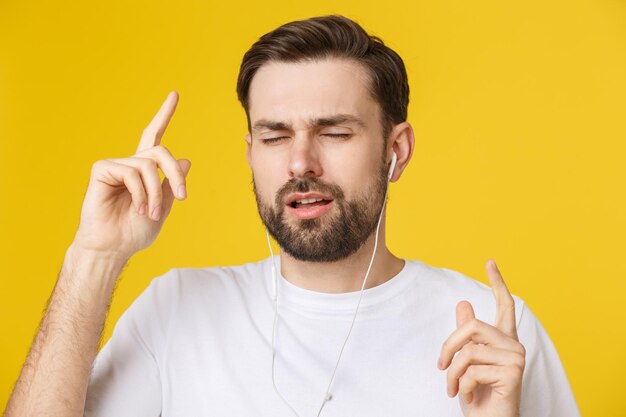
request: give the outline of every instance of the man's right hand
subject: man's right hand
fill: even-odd
[[[159,142],[177,105],[178,97],[176,93],[170,93],[154,118],[143,132],[136,154],[128,158],[108,159],[94,163],[89,184],[82,208],[79,228],[66,256],[43,319],[6,409],[5,417],[17,417],[37,415],[61,415],[71,417],[83,416],[89,379],[116,280],[124,265],[134,253],[149,246],[155,239],[171,209],[174,199],[185,199],[185,180],[191,164],[187,159],[176,160]],[[161,183],[158,168],[165,174],[165,180]]]
[[[132,157],[100,160],[93,164],[90,180],[82,208],[79,227],[72,246],[74,250],[84,250],[110,257],[120,258],[125,261],[135,253],[149,246],[154,241],[170,211],[175,198],[183,201],[186,197],[186,178],[192,163],[186,159],[176,160],[166,148],[160,145],[161,138],[175,110],[178,100],[177,93],[171,92],[153,119],[144,130],[136,152]],[[166,176],[162,184],[159,176],[158,169]]]

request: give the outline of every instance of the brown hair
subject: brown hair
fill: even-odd
[[[244,55],[237,82],[237,95],[245,110],[250,131],[249,100],[249,89],[256,71],[264,64],[270,62],[297,62],[330,58],[343,58],[352,59],[365,67],[371,79],[370,93],[375,101],[380,104],[382,116],[382,132],[384,139],[389,136],[393,124],[406,121],[409,98],[409,90],[407,74],[403,61],[397,53],[385,45],[379,37],[369,35],[359,24],[345,17],[337,15],[329,15],[287,23],[262,36]]]

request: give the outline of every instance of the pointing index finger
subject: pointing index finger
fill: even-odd
[[[506,285],[494,260],[489,258],[486,267],[493,293],[496,300],[496,320],[495,327],[499,329],[516,340],[518,340],[516,328],[515,307],[514,300]]]
[[[140,152],[158,145],[175,111],[178,101],[178,93],[172,90],[169,94],[154,117],[144,130],[141,137],[136,153]]]

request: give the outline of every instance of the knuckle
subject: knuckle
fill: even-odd
[[[160,202],[162,199],[162,192],[160,188],[160,186],[158,189],[151,193],[151,200],[156,203]]]
[[[475,356],[476,352],[476,345],[469,343],[465,345],[464,345],[458,353],[457,356],[462,360],[469,360],[473,358]]]
[[[474,334],[478,332],[480,326],[480,322],[475,318],[470,319],[467,324],[468,328],[472,334]]]
[[[157,145],[155,145],[149,149],[151,154],[161,156],[163,153],[163,146],[159,144]]]
[[[127,188],[134,186],[135,182],[137,181],[135,176],[133,170],[128,167],[119,166],[121,167],[117,167],[117,174],[121,179],[121,180]]]
[[[470,379],[475,379],[477,370],[477,368],[473,366],[469,366],[466,370],[464,376],[467,383],[469,380]]]
[[[507,296],[502,298],[501,303],[501,307],[506,310],[515,311],[515,304],[514,300],[511,295],[507,295]]]
[[[102,167],[104,161],[100,160],[96,160],[92,165],[91,170],[92,173],[95,172],[99,171]]]
[[[516,355],[514,362],[514,367],[520,370],[523,370],[525,367],[525,358],[522,356]]]
[[[152,170],[157,168],[157,164],[153,159],[149,158],[141,157],[143,158],[139,158],[139,163],[142,168],[148,170]]]
[[[124,165],[120,167],[125,171],[125,175],[126,175],[131,178],[135,179],[140,177],[140,171],[137,167],[127,166]]]
[[[470,392],[471,392],[469,380],[469,378],[464,375],[464,376],[459,379],[459,393],[466,394]]]
[[[485,347],[486,346],[482,343],[469,343],[468,349],[469,349],[475,354],[480,353]]]
[[[108,165],[112,162],[111,161],[107,159],[103,160],[99,160],[95,161],[92,165],[92,172],[94,172],[102,170]]]
[[[145,201],[146,200],[146,196],[144,191],[139,187],[137,187],[133,189],[132,194],[134,199],[135,199],[140,203]]]
[[[140,185],[143,189],[143,183],[141,174],[141,170],[135,167],[128,167],[128,176],[133,179],[132,180],[136,182],[139,187]]]

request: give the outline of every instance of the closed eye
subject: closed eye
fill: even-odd
[[[342,134],[336,133],[327,133],[322,135],[323,136],[331,137],[336,138],[345,138],[343,139],[350,137],[351,135],[346,133]]]
[[[278,137],[261,139],[261,140],[263,143],[264,144],[269,145],[277,143],[285,139],[286,139],[290,138],[288,136],[284,136],[282,137]]]

